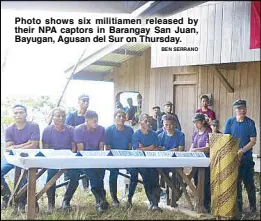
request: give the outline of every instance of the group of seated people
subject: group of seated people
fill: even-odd
[[[39,148],[40,134],[39,126],[35,123],[26,120],[27,110],[25,106],[16,104],[13,108],[15,123],[7,128],[5,136],[6,146],[6,150],[18,149],[49,148],[58,150],[65,149],[69,149],[74,152],[81,151],[88,151],[92,150],[101,151],[113,149],[151,151],[184,151],[185,141],[184,133],[177,126],[178,117],[170,113],[165,113],[162,124],[161,130],[157,132],[152,130],[151,124],[152,118],[146,113],[141,113],[139,117],[139,128],[135,132],[132,127],[125,124],[126,120],[126,114],[125,110],[120,108],[115,110],[114,117],[114,124],[106,128],[98,124],[98,115],[95,111],[87,110],[84,114],[84,122],[74,127],[65,123],[66,117],[66,111],[61,107],[54,108],[52,112],[52,117],[53,123],[45,128],[42,134],[42,146]],[[62,208],[66,209],[70,208],[70,202],[77,188],[80,175],[86,174],[90,182],[92,192],[96,200],[96,211],[102,212],[108,209],[109,204],[106,198],[106,192],[104,186],[105,169],[97,169],[93,168],[83,169],[68,169],[64,175],[70,179],[62,203]],[[138,173],[142,176],[145,193],[150,203],[149,210],[154,211],[161,211],[158,205],[160,197],[159,174],[155,168],[129,168],[130,178],[130,184],[127,205],[129,209],[132,205],[132,200],[138,181]],[[189,151],[196,152],[203,152],[209,157],[209,139],[208,134],[212,131],[203,113],[196,113],[192,121],[196,128],[192,138],[191,145]],[[7,205],[11,192],[5,180],[5,175],[14,167],[5,160],[1,164],[1,194],[3,197],[3,207]],[[119,170],[118,168],[110,169],[109,184],[109,188],[113,207],[119,207],[120,203],[117,196],[117,181]],[[206,210],[210,211],[210,173],[208,168],[205,175],[205,189],[204,205]],[[55,184],[47,191],[48,203],[48,212],[52,212],[55,207]],[[52,169],[48,169],[47,182],[56,174],[57,170]],[[19,206],[23,209],[26,203],[25,198],[21,198]],[[195,173],[194,178],[195,185],[197,185],[197,173]],[[214,130],[214,126],[217,122],[216,120],[212,125]]]

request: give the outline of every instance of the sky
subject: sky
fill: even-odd
[[[7,10],[1,10],[1,69],[6,56],[5,70],[1,71],[1,100],[7,97],[12,98],[20,98],[26,96],[31,96],[46,95],[51,96],[56,102],[61,95],[67,81],[67,76],[64,71],[72,65],[76,63],[84,50],[86,44],[73,44],[63,45],[54,44],[50,45],[24,44],[14,43],[14,20],[15,16],[35,16],[35,15],[44,17],[57,16],[64,16],[66,13],[50,12],[26,12]],[[113,87],[113,83],[109,82],[85,81],[75,80],[70,82],[65,94],[64,99],[65,105],[77,107],[77,99],[79,95],[84,93],[90,95],[90,109],[97,111],[100,117],[100,123],[107,125],[112,123],[113,110],[114,106]],[[87,51],[91,52],[103,46],[102,44],[96,45],[90,44]]]
[[[72,44],[27,44],[15,43],[14,39],[15,33],[15,17],[47,19],[51,17],[56,18],[72,18],[77,19],[86,17],[89,18],[99,17],[100,19],[101,14],[81,13],[45,11],[27,11],[1,10],[1,100],[7,98],[15,98],[19,99],[26,96],[49,96],[54,100],[58,101],[69,77],[64,71],[76,63],[86,47],[87,49],[84,57],[109,44],[108,43],[88,44],[89,45],[76,43]],[[70,82],[63,99],[65,106],[77,107],[77,100],[78,96],[84,93],[90,95],[90,105],[89,109],[95,110],[99,116],[99,123],[104,126],[108,126],[113,123],[114,100],[114,86],[112,82],[84,81],[74,80]],[[131,16],[137,16],[150,5],[154,1],[148,1],[147,3],[135,11],[131,14],[117,14],[118,18],[120,16],[127,18]],[[115,16],[115,14],[102,14],[104,16]],[[5,61],[4,70],[2,68]],[[29,26],[34,27],[34,25]]]

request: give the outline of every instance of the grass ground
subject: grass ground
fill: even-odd
[[[120,208],[111,208],[103,214],[97,214],[94,206],[95,202],[94,196],[89,192],[91,191],[85,192],[78,188],[71,203],[74,209],[70,212],[64,212],[59,209],[61,205],[64,192],[65,188],[59,188],[56,193],[56,210],[51,214],[47,214],[47,198],[45,194],[39,201],[40,208],[40,212],[36,215],[36,219],[59,220],[128,220],[193,220],[197,219],[190,216],[185,215],[182,213],[166,209],[162,213],[156,212],[151,212],[147,210],[147,205],[143,202],[147,201],[143,188],[139,185],[135,193],[133,201],[134,205],[131,210],[127,210],[124,206],[124,196],[119,196],[121,203]],[[248,202],[247,195],[244,189],[243,195],[245,215],[239,219],[243,220],[260,220],[260,176],[256,176],[257,198],[257,203],[258,213],[248,213]],[[26,215],[21,213],[15,214],[17,215],[12,214],[12,207],[1,211],[1,220],[22,220],[26,219]],[[186,207],[187,205],[183,195],[179,201],[179,204]],[[107,198],[110,204],[111,202],[110,198],[108,193]]]

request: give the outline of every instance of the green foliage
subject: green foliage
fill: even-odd
[[[1,125],[4,124],[5,125],[9,125],[13,123],[14,123],[14,121],[13,117],[5,115],[6,116],[1,117]]]

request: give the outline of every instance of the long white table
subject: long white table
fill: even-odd
[[[190,187],[195,194],[197,201],[197,211],[201,213],[203,209],[204,187],[204,169],[209,166],[210,162],[209,158],[203,157],[171,157],[141,156],[85,156],[85,152],[81,152],[83,156],[77,156],[70,151],[40,150],[14,150],[10,156],[10,153],[5,153],[6,160],[10,163],[16,166],[17,170],[19,168],[25,169],[18,180],[16,177],[14,192],[12,195],[18,197],[25,193],[27,187],[27,219],[35,219],[35,203],[56,181],[67,169],[88,168],[136,168],[157,168],[171,188],[173,187],[167,176],[163,174],[162,168],[175,168],[182,178],[185,183]],[[36,180],[44,173],[46,169],[57,169],[59,170],[55,176],[49,181],[39,193],[36,193]],[[191,182],[190,178],[183,171],[183,169],[188,167],[198,168],[199,172],[199,178],[198,189]],[[28,183],[21,189],[18,188],[22,181],[22,178],[28,174]],[[21,153],[26,154],[26,156],[21,156]],[[183,185],[183,192],[186,189]],[[42,169],[38,173],[37,172],[38,169]]]

